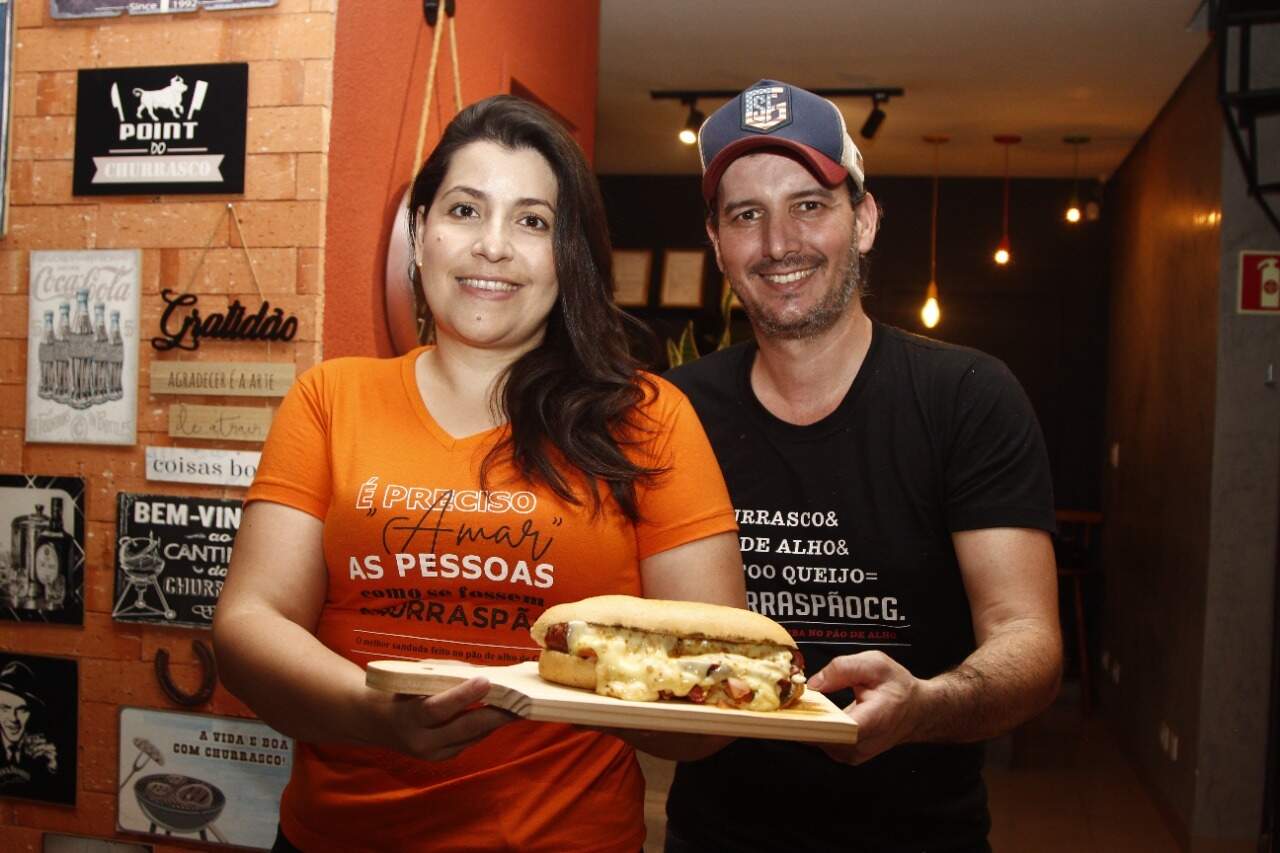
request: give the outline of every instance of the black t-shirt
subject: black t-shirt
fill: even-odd
[[[1049,465],[1038,423],[1022,389],[1003,363],[978,351],[937,342],[875,322],[870,350],[849,391],[835,411],[817,423],[800,427],[778,419],[760,404],[749,386],[755,344],[737,345],[671,371],[667,376],[691,398],[717,455],[737,514],[750,607],[782,623],[799,643],[811,676],[836,656],[877,649],[925,679],[956,666],[975,649],[970,610],[950,537],[956,531],[994,527],[1055,528]],[[779,741],[740,740],[709,759],[679,765],[668,802],[669,822],[676,833],[707,850],[926,851],[981,848],[989,828],[980,745],[903,745],[857,767],[836,763],[815,747]],[[845,690],[829,697],[843,708],[853,699]]]

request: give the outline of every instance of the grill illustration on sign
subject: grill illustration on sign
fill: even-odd
[[[176,618],[176,612],[169,606],[158,579],[165,569],[165,561],[160,553],[158,539],[150,535],[146,538],[136,537],[121,537],[118,547],[118,563],[127,583],[112,612],[112,617],[131,616],[160,616],[170,621]],[[152,590],[160,603],[159,609],[147,601],[147,594]],[[125,603],[132,593],[135,597],[133,601]]]
[[[139,778],[134,784],[134,792],[139,806],[151,823],[149,833],[156,834],[158,827],[164,829],[167,836],[176,833],[198,834],[201,840],[207,840],[206,830],[222,843],[229,843],[226,837],[213,825],[226,805],[226,797],[218,787],[196,778],[178,774],[155,774]]]

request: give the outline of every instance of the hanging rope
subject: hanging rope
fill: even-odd
[[[412,171],[411,182],[421,164],[425,145],[426,132],[435,85],[441,40],[445,27],[438,23],[434,28],[432,48],[424,96],[424,103],[421,116],[414,158],[411,165]],[[445,19],[450,36],[450,44],[454,83],[455,112],[460,112],[462,108],[461,82],[455,18],[450,14]]]
[[[221,216],[218,217],[197,261],[188,277],[187,282],[180,292],[189,292],[225,219],[230,216],[235,227],[246,262],[259,297],[265,299],[259,280],[256,274],[256,269],[245,240],[242,227],[237,214],[232,203],[228,202]]]

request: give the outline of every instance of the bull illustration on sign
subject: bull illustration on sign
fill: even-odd
[[[118,84],[113,83],[110,90],[111,103],[120,120],[119,137],[122,141],[131,139],[151,140],[190,139],[194,136],[196,122],[191,119],[203,107],[208,89],[207,81],[197,80],[189,107],[184,112],[183,99],[189,88],[181,75],[174,75],[167,86],[157,89],[133,88],[132,93],[138,100],[135,114],[136,124],[126,121],[123,103]],[[164,121],[156,114],[156,110],[169,113],[170,120]]]

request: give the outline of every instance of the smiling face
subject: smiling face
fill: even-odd
[[[436,327],[437,338],[489,350],[510,350],[516,357],[540,344],[558,292],[553,235],[558,197],[557,181],[545,157],[530,148],[510,149],[489,141],[476,141],[457,150],[430,207],[418,216],[414,258],[421,268],[424,290]]]
[[[877,215],[873,198],[865,194],[856,211],[844,186],[829,188],[820,183],[800,162],[784,154],[767,151],[741,156],[726,169],[719,183],[716,222],[707,226],[719,263],[758,333],[768,337],[792,339],[811,337],[825,332],[846,314],[859,286],[861,271],[861,254],[869,251],[874,240]]]
[[[30,715],[30,709],[25,699],[19,695],[0,689],[0,730],[6,743],[13,743],[21,740],[26,728]]]

